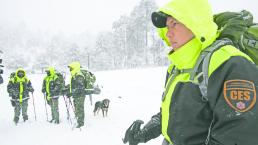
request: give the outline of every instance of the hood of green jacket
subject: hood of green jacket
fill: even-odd
[[[71,63],[70,63],[68,67],[72,69],[72,71],[70,71],[72,76],[75,76],[75,74],[80,72],[80,68],[81,66],[79,62],[73,62]]]
[[[17,82],[21,82],[25,81],[26,75],[26,73],[24,69],[22,68],[18,68],[15,73],[15,76],[17,80]],[[24,73],[24,77],[20,78],[18,77],[18,73],[19,71],[23,71]]]
[[[50,77],[53,77],[55,75],[55,71],[54,67],[48,67],[48,69],[47,69],[50,73]]]
[[[212,10],[208,2],[208,0],[172,0],[159,9],[162,12],[172,16],[180,22],[184,24],[186,27],[192,31],[197,39],[201,44],[201,48],[203,49],[213,43],[217,36],[217,25],[214,23],[213,18]],[[159,28],[158,31],[161,38],[166,42],[169,47],[170,45],[166,36],[167,28]]]

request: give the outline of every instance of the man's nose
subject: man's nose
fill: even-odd
[[[166,34],[166,35],[168,38],[172,38],[173,36],[173,31],[172,30],[168,30]]]

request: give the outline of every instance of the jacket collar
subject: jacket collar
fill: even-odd
[[[201,43],[197,40],[199,39],[194,38],[188,42],[176,51],[170,51],[168,55],[169,60],[179,69],[186,69],[193,68],[195,63],[197,60],[200,54],[201,50]]]

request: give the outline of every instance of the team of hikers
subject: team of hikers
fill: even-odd
[[[86,95],[96,94],[100,94],[100,89],[94,86],[96,79],[95,75],[91,72],[81,67],[80,62],[73,62],[68,65],[71,75],[70,77],[70,81],[68,85],[65,84],[65,74],[57,71],[54,67],[50,66],[45,70],[46,74],[43,80],[41,93],[42,92],[44,96],[47,120],[52,123],[58,124],[60,123],[59,112],[59,98],[63,98],[65,102],[68,118],[71,124],[72,122],[71,117],[69,111],[69,107],[72,106],[72,109],[75,115],[76,122],[76,128],[84,127],[84,104]],[[30,98],[30,92],[33,102],[34,112],[36,121],[36,114],[35,109],[34,98],[33,94],[34,90],[33,86],[31,82],[28,78],[24,69],[18,68],[15,72],[11,73],[9,82],[7,86],[7,90],[11,99],[11,103],[14,108],[14,118],[13,120],[16,125],[19,121],[21,111],[24,122],[28,120],[27,107],[28,109],[28,101]],[[47,108],[46,104],[50,105],[51,111],[51,118],[49,121],[48,116]]]

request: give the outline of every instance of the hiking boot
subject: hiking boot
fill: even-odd
[[[14,117],[14,120],[13,120],[16,125],[17,125],[18,121],[19,121],[19,117]]]
[[[23,120],[24,122],[28,120],[28,116],[26,115],[27,116],[23,116]]]
[[[48,122],[52,123],[56,120],[52,119]]]
[[[75,127],[78,128],[80,128],[85,125],[83,124],[79,124]]]
[[[59,119],[58,119],[54,121],[55,124],[59,124],[60,123]]]

